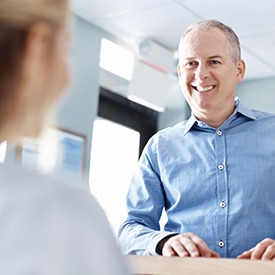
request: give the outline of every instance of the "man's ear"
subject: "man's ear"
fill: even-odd
[[[241,60],[238,61],[237,66],[237,78],[239,84],[243,79],[245,74],[246,66],[245,61],[241,59]]]

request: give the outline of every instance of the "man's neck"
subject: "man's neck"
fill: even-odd
[[[203,119],[199,119],[199,120],[204,122],[209,126],[214,128],[217,129],[221,126],[228,117],[224,118],[226,119],[219,120]]]
[[[235,105],[231,108],[227,110],[224,110],[217,115],[217,112],[213,112],[201,113],[198,115],[197,116],[195,112],[194,115],[198,120],[199,120],[207,124],[207,125],[216,129],[220,127],[232,114],[234,112],[235,106]]]

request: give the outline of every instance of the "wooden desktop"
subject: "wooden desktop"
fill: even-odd
[[[227,275],[275,275],[275,262],[273,261],[248,260],[226,259],[202,258],[187,258],[171,257],[171,258],[159,256],[136,256],[132,255],[130,256],[125,256],[131,270],[131,274],[140,275],[214,275],[218,274]]]

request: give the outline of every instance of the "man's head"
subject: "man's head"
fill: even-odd
[[[236,63],[241,59],[241,52],[239,39],[235,32],[228,26],[219,21],[215,20],[202,20],[195,24],[188,27],[184,34],[183,34],[181,38],[180,43],[184,40],[185,36],[190,32],[194,30],[199,30],[212,28],[216,28],[220,30],[224,33],[227,38],[228,42],[228,49],[230,53],[232,56],[233,61]]]
[[[204,20],[188,28],[180,40],[179,49],[179,63],[178,67],[179,83],[183,93],[195,116],[199,119],[214,127],[221,125],[232,113],[234,109],[234,101],[236,90],[236,85],[242,81],[245,70],[245,65],[244,61],[240,59],[240,47],[238,37],[230,28],[219,22],[214,20]]]

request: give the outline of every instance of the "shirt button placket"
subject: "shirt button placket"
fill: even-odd
[[[217,183],[217,198],[219,211],[217,217],[217,239],[216,241],[219,253],[223,257],[227,257],[227,247],[226,243],[227,239],[227,220],[228,208],[227,210],[228,196],[227,176],[226,161],[227,157],[226,155],[227,151],[226,149],[225,134],[225,130],[217,129],[215,132],[216,137],[215,138],[216,163],[217,175],[216,174]]]

